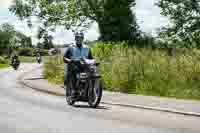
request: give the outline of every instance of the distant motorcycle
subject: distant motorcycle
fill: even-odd
[[[36,56],[36,61],[40,64],[42,62],[42,58],[40,53],[37,53]]]
[[[91,106],[90,107],[96,108],[99,104],[101,100],[102,94],[102,90],[101,77],[98,73],[97,70],[97,66],[100,64],[93,60],[84,59],[81,61],[73,61],[74,67],[77,67],[77,65],[80,65],[83,70],[79,71],[77,75],[76,76],[76,81],[74,82],[73,83],[72,78],[68,77],[65,85],[66,99],[66,100],[69,105],[74,105],[76,101],[89,102],[87,103]],[[72,94],[74,88],[77,90],[77,93],[74,97],[73,92]]]
[[[17,70],[20,64],[20,61],[15,58],[12,60],[11,66],[15,69],[13,70]]]
[[[39,64],[43,61],[42,60],[41,56],[37,56],[37,58],[36,59]]]

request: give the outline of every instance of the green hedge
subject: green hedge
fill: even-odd
[[[10,66],[8,64],[8,60],[7,60],[1,56],[0,57],[0,68],[4,68]]]
[[[0,58],[0,64],[6,64],[7,62],[6,58],[5,60],[1,55]]]
[[[32,48],[19,48],[17,51],[20,57],[21,56],[36,56],[36,50]],[[41,55],[44,56],[48,56],[48,50],[42,49],[41,50]]]
[[[49,50],[41,50],[41,55],[44,56],[49,56],[48,51]]]
[[[33,56],[34,50],[33,48],[19,48],[18,51],[19,56]]]

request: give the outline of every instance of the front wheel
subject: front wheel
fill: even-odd
[[[68,105],[72,106],[73,105],[75,104],[75,101],[72,97],[72,88],[71,90],[70,85],[66,85],[65,83],[64,87],[65,91],[66,102],[67,100]]]
[[[16,70],[17,70],[19,66],[19,64],[14,64],[12,65],[15,71]]]
[[[100,79],[93,79],[95,80],[91,80],[90,83],[88,93],[88,102],[90,107],[95,108],[98,106],[101,100],[102,96],[102,90],[103,92],[101,81]]]

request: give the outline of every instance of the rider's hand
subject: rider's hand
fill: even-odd
[[[70,59],[70,63],[76,63],[78,61],[76,60]]]
[[[69,61],[67,62],[72,63],[72,60],[70,59],[67,60]]]

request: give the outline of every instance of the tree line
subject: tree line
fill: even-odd
[[[0,25],[0,54],[3,54],[11,52],[11,50],[19,46],[24,47],[32,47],[33,45],[32,46],[32,41],[31,37],[27,36],[20,32],[15,30],[14,26],[8,23],[3,23],[5,24]]]
[[[27,21],[29,27],[31,27],[33,24],[30,17],[35,16],[40,20],[41,25],[38,31],[38,39],[45,38],[49,41],[49,31],[55,31],[56,26],[65,26],[66,30],[77,28],[82,28],[82,30],[87,30],[93,22],[97,23],[99,28],[100,34],[99,40],[106,41],[126,41],[135,42],[138,44],[145,45],[144,43],[155,39],[148,35],[141,32],[138,25],[136,20],[135,9],[136,4],[135,0],[25,0],[15,0],[9,10],[21,19]],[[161,41],[159,41],[159,45],[163,45],[166,47],[173,45],[183,47],[200,47],[200,4],[199,0],[161,0],[154,4],[161,8],[161,14],[168,17],[170,21],[169,26],[160,28],[159,37]]]
[[[54,47],[53,42],[53,38],[50,36],[44,36],[43,41],[38,43],[37,46],[34,46],[32,43],[32,37],[26,35],[21,32],[17,31],[14,27],[14,26],[8,23],[3,23],[5,24],[0,25],[0,55],[4,54],[8,54],[8,55],[12,53],[12,52],[20,47],[23,48],[33,48],[35,47],[45,49],[49,49]]]

